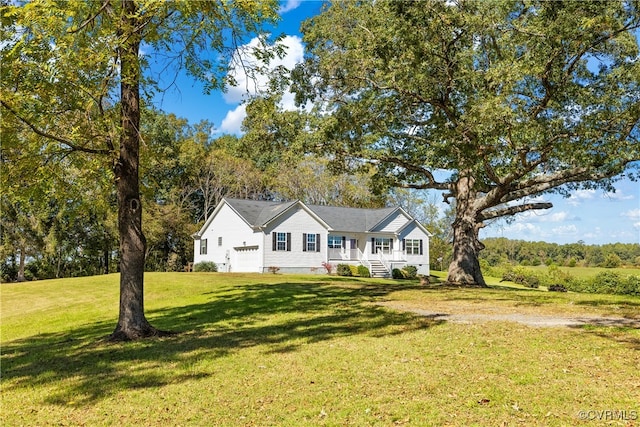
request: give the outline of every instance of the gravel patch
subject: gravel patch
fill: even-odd
[[[575,327],[588,325],[599,326],[621,327],[640,328],[640,319],[631,318],[588,316],[558,316],[512,313],[503,314],[497,313],[446,313],[405,306],[401,303],[391,301],[379,303],[379,305],[401,311],[411,312],[426,317],[436,320],[442,320],[457,323],[476,323],[492,321],[502,321],[513,322],[535,327]],[[499,311],[499,307],[492,307],[492,311],[494,310]]]

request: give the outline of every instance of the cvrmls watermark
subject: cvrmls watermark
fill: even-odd
[[[578,412],[578,417],[582,420],[614,421],[616,420],[627,421],[631,421],[640,419],[638,411],[634,410],[582,410]]]

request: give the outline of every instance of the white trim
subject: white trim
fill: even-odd
[[[414,218],[411,219],[411,220],[397,230],[397,235],[401,234],[403,230],[407,228],[409,225],[414,224],[429,237],[433,237],[433,235],[418,221]]]

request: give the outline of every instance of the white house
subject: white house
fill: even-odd
[[[194,264],[204,261],[216,262],[219,271],[232,272],[268,272],[270,267],[277,267],[280,272],[301,273],[326,272],[322,263],[366,265],[374,276],[389,276],[392,269],[412,265],[417,267],[419,274],[429,275],[429,232],[417,221],[401,208],[366,209],[308,205],[300,201],[277,202],[231,199],[223,199],[218,205],[198,233],[194,234]]]

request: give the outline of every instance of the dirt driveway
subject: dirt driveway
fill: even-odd
[[[437,320],[443,320],[456,323],[477,323],[491,321],[503,321],[514,322],[536,327],[572,327],[588,325],[621,327],[640,328],[640,318],[606,317],[587,315],[576,316],[572,315],[558,315],[506,312],[503,307],[487,305],[480,308],[479,312],[470,313],[467,307],[459,307],[452,305],[440,308],[436,311],[429,310],[404,304],[396,301],[379,302],[378,305],[401,311],[410,312]]]

